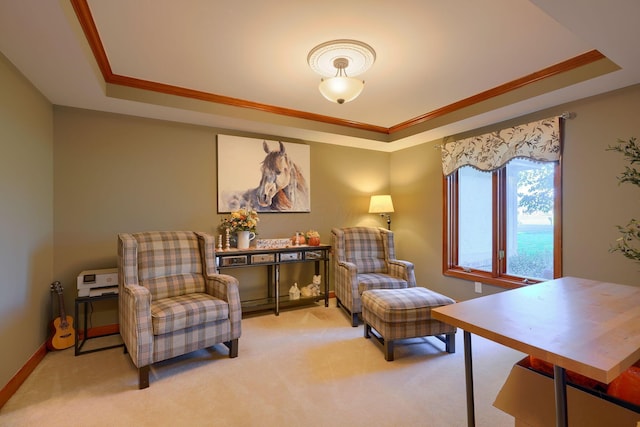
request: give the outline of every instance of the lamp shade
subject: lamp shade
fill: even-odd
[[[370,200],[369,213],[393,213],[394,209],[391,196],[389,195],[373,195]]]
[[[340,104],[351,101],[360,95],[364,87],[364,81],[355,78],[344,76],[338,76],[322,79],[322,80],[319,86],[319,92],[328,100]]]

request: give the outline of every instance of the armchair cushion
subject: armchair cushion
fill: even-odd
[[[359,273],[387,273],[387,262],[383,242],[380,237],[380,233],[376,228],[356,227],[345,233],[344,234],[344,260],[355,264]]]
[[[175,297],[197,293],[205,291],[205,281],[203,275],[189,274],[181,274],[178,275],[150,278],[146,280],[140,280],[140,285],[145,287],[151,291],[152,299],[159,299]]]
[[[401,278],[385,274],[375,273],[377,274],[358,274],[358,289],[360,297],[365,290],[380,289],[401,289],[409,287],[407,281]]]
[[[151,291],[153,300],[204,291],[203,265],[197,236],[192,232],[172,231],[174,232],[150,233],[136,233],[137,247],[138,281],[140,285],[146,287]]]
[[[193,294],[167,298],[152,301],[151,306],[151,311],[153,331],[153,335],[161,335],[167,333],[176,331],[198,325],[229,318],[229,306],[227,302],[203,293]]]

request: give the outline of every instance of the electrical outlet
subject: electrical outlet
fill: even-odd
[[[478,293],[482,293],[482,283],[480,282],[475,282],[475,292]]]

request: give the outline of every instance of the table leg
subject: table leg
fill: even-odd
[[[274,265],[274,271],[275,303],[275,315],[278,316],[279,314],[279,290],[280,292],[279,269],[280,268],[279,264],[275,264],[277,265]]]
[[[329,274],[329,263],[328,259],[323,260],[324,268],[324,281],[325,303],[325,307],[329,307],[329,279],[330,281]]]
[[[464,341],[465,372],[466,387],[467,407],[467,423],[468,427],[475,427],[475,414],[474,393],[473,378],[472,357],[471,334],[465,330],[463,335]]]
[[[564,368],[556,365],[554,365],[554,381],[555,395],[556,417],[556,427],[566,427],[568,424],[567,403],[566,396],[566,373]]]
[[[74,314],[74,318],[76,322],[75,333],[74,354],[76,357],[79,353],[79,333],[80,327],[79,323],[78,310],[78,306],[79,304],[77,300],[75,303]]]

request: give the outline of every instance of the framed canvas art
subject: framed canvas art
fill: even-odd
[[[240,208],[247,208],[262,212],[310,212],[310,146],[302,144],[225,135],[217,135],[218,213],[227,213]]]

